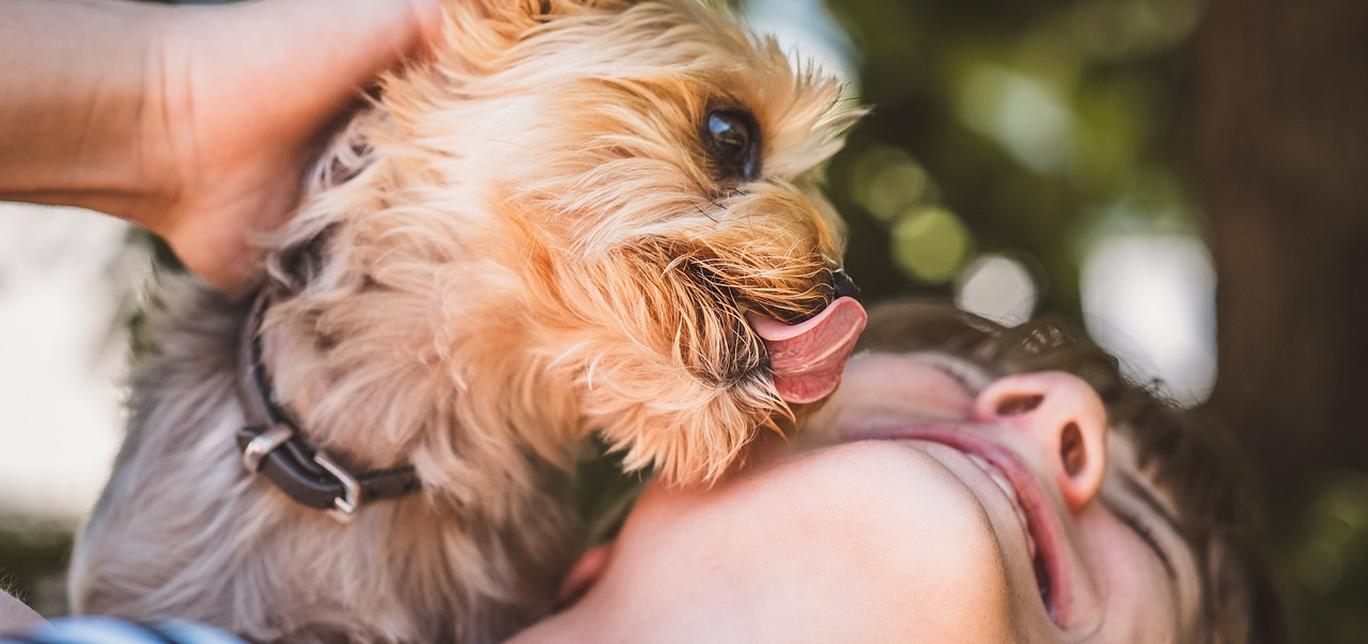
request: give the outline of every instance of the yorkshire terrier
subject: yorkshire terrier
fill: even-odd
[[[581,543],[568,492],[585,439],[595,432],[632,469],[682,484],[712,482],[741,460],[758,431],[791,431],[801,410],[831,393],[865,318],[841,269],[842,225],[818,190],[819,168],[860,113],[842,102],[839,84],[808,68],[795,69],[773,41],[747,34],[724,10],[693,0],[449,0],[443,42],[433,57],[384,79],[378,97],[352,119],[307,178],[305,204],[269,242],[268,280],[251,302],[230,302],[188,281],[163,287],[147,325],[158,349],[141,364],[135,377],[129,435],[101,501],[79,541],[69,577],[76,611],[136,618],[181,617],[216,625],[257,641],[492,641],[509,635],[550,609],[558,578]]]

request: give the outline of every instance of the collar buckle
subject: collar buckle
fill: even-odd
[[[263,459],[272,452],[291,439],[294,435],[293,430],[282,424],[275,424],[270,429],[257,435],[247,444],[242,453],[242,463],[249,473],[255,474],[260,471]]]
[[[329,513],[339,521],[345,523],[349,522],[362,504],[362,487],[357,478],[320,450],[315,453],[313,461],[337,479],[343,488],[343,495],[333,498],[334,510]]]
[[[325,511],[342,523],[349,522],[365,501],[391,499],[410,495],[420,490],[421,486],[413,466],[407,465],[387,469],[354,473],[307,440],[300,425],[287,410],[275,402],[269,376],[263,363],[260,330],[270,297],[264,291],[259,293],[249,313],[239,342],[237,366],[239,398],[247,425],[238,430],[235,436],[242,464],[251,475],[259,475],[291,499],[304,506]]]

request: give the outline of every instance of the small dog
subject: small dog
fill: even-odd
[[[445,41],[434,57],[384,79],[378,99],[351,120],[307,179],[305,205],[270,245],[269,278],[254,303],[228,302],[195,284],[168,284],[148,324],[160,350],[141,365],[134,382],[131,429],[111,481],[73,556],[70,591],[77,611],[145,619],[170,616],[200,620],[260,641],[489,641],[505,637],[549,609],[559,575],[582,544],[567,493],[584,438],[596,431],[632,470],[649,469],[673,483],[711,482],[736,463],[757,431],[792,429],[800,409],[829,395],[865,318],[841,270],[842,225],[817,190],[817,171],[860,112],[843,105],[837,82],[793,67],[773,42],[748,35],[721,10],[694,0],[451,0],[446,8]]]

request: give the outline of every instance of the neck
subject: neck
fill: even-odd
[[[358,468],[375,470],[413,463],[424,488],[437,496],[452,495],[464,506],[481,508],[494,515],[506,515],[543,480],[540,472],[549,469],[570,470],[576,439],[575,415],[567,412],[554,419],[542,413],[544,409],[563,412],[572,404],[556,400],[546,370],[526,368],[519,339],[508,334],[480,333],[474,324],[464,325],[465,336],[492,341],[455,342],[444,348],[414,340],[444,336],[423,317],[388,316],[365,319],[363,324],[332,322],[361,310],[388,310],[383,295],[371,295],[372,301],[360,292],[330,308],[317,310],[301,297],[275,300],[262,316],[262,361],[271,377],[277,400],[294,416],[312,443]],[[479,376],[466,378],[467,365],[477,365]]]

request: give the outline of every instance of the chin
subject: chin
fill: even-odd
[[[884,578],[897,571],[888,581],[916,594],[933,587],[949,593],[942,598],[960,596],[958,580],[974,579],[973,598],[1005,588],[1007,557],[990,516],[972,490],[938,460],[910,443],[890,441],[860,441],[833,446],[781,459],[750,475],[735,492],[720,489],[719,493],[738,497],[728,509],[740,522],[747,513],[765,518],[744,523],[759,549],[767,543],[788,545],[803,556],[831,559],[847,558],[869,568],[870,577]]]
[[[579,600],[560,614],[522,634],[520,641],[576,641],[584,631],[612,641],[611,630],[621,623],[633,623],[632,641],[667,641],[672,633],[691,641],[800,640],[818,631],[835,640],[974,641],[1010,641],[1008,577],[1003,553],[989,517],[972,492],[936,459],[904,442],[863,441],[757,459],[745,473],[710,488],[653,485],[637,503],[603,564],[587,575]],[[747,624],[735,624],[736,606],[746,606]],[[787,634],[775,630],[798,624],[803,630]],[[739,633],[728,629],[753,627],[765,631]]]

